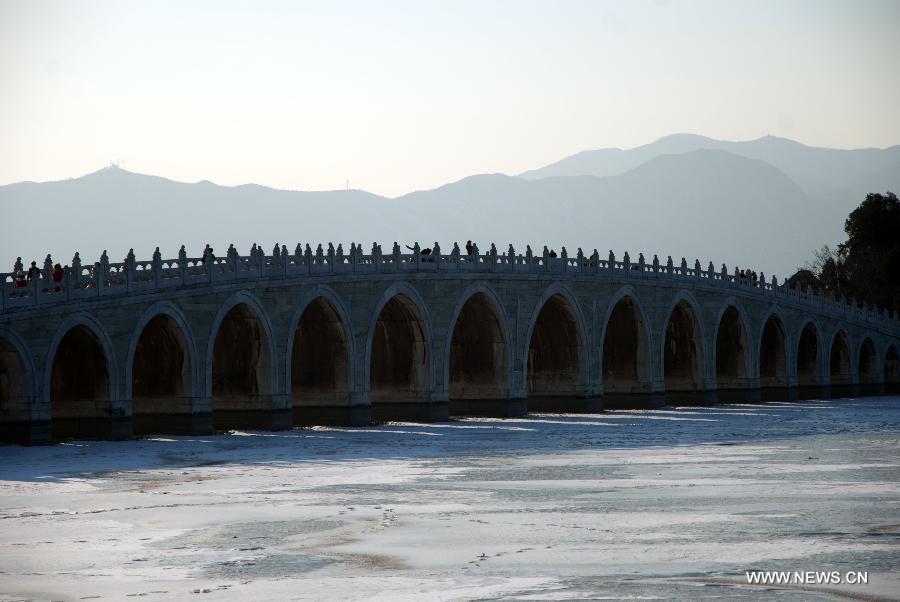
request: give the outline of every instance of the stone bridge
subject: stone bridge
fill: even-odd
[[[778,285],[777,278],[752,280],[723,267],[639,258],[560,253],[516,254],[514,249],[442,253],[440,249],[384,252],[375,244],[368,255],[356,244],[346,252],[329,244],[326,249],[276,247],[269,256],[256,246],[244,257],[231,246],[224,257],[188,258],[182,247],[178,258],[137,261],[131,252],[123,263],[110,263],[105,252],[98,263],[84,267],[78,256],[54,278],[49,256],[39,277],[25,283],[6,273],[0,287],[0,432],[5,441],[36,443],[72,438],[120,438],[149,433],[203,433],[232,428],[284,429],[307,424],[364,424],[374,420],[438,421],[453,415],[515,416],[531,411],[590,412],[602,409],[882,393],[900,384],[900,323],[895,315],[860,304]]]

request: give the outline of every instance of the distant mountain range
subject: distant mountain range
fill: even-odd
[[[655,253],[681,260],[721,263],[787,276],[812,256],[814,248],[843,239],[843,219],[869,192],[900,191],[900,145],[884,149],[840,150],[808,147],[787,139],[767,137],[747,142],[728,142],[680,133],[631,150],[605,149],[582,152],[545,167],[514,176],[498,174],[472,176],[438,188],[389,199],[359,190],[322,192],[283,191],[252,184],[226,188],[209,182],[184,183],[110,167],[76,179],[42,183],[27,182],[0,186],[0,204],[4,225],[0,238],[0,260],[11,265],[17,256],[41,261],[46,253],[67,264],[77,249],[86,262],[108,249],[112,261],[120,260],[131,247],[139,257],[149,257],[157,244],[165,256],[175,256],[181,243],[195,256],[208,241],[221,254],[232,241],[244,255],[254,241],[270,251],[276,241],[287,245],[362,242],[367,250],[375,240],[389,248],[392,243],[432,245],[437,240],[448,253],[453,241],[475,240],[484,250],[494,241],[502,252],[511,242],[520,253],[528,243],[538,254],[545,244],[558,250],[565,244],[572,255],[580,245],[585,251],[645,253],[649,262]]]

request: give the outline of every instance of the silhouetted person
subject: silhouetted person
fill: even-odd
[[[474,251],[474,246],[471,240],[467,240],[466,247],[467,255],[472,256]]]
[[[558,256],[555,250],[551,249],[549,252],[548,256],[551,258],[555,258]]]
[[[28,281],[30,282],[33,280],[39,279],[41,275],[40,269],[37,266],[36,261],[32,261],[31,266],[28,271],[27,276]]]
[[[62,267],[58,262],[54,266],[54,270],[52,274],[52,279],[55,284],[53,288],[53,292],[61,292],[61,287],[57,285],[62,282],[64,275],[64,271]]]
[[[431,256],[432,252],[432,248],[421,248],[419,252],[420,256],[423,261],[433,261],[433,258]],[[405,245],[407,249],[411,250],[411,251],[415,252],[415,248],[408,245]]]

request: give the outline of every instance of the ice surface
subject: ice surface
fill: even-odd
[[[598,415],[537,415],[519,419],[469,419],[431,425],[396,423],[363,428],[310,428],[278,433],[239,432],[209,437],[161,437],[123,442],[80,442],[37,448],[0,446],[0,599],[116,600],[138,595],[142,600],[397,599],[779,598],[807,600],[845,595],[897,597],[900,585],[900,397],[851,400],[605,413]],[[869,585],[779,589],[747,586],[744,571],[751,569],[869,571]]]

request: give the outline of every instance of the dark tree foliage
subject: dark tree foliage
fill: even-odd
[[[858,300],[896,311],[900,310],[900,201],[894,193],[889,192],[885,194],[869,193],[866,198],[849,216],[844,226],[848,237],[834,252],[826,246],[817,252],[812,267],[826,289],[837,293],[843,297],[854,297]]]

